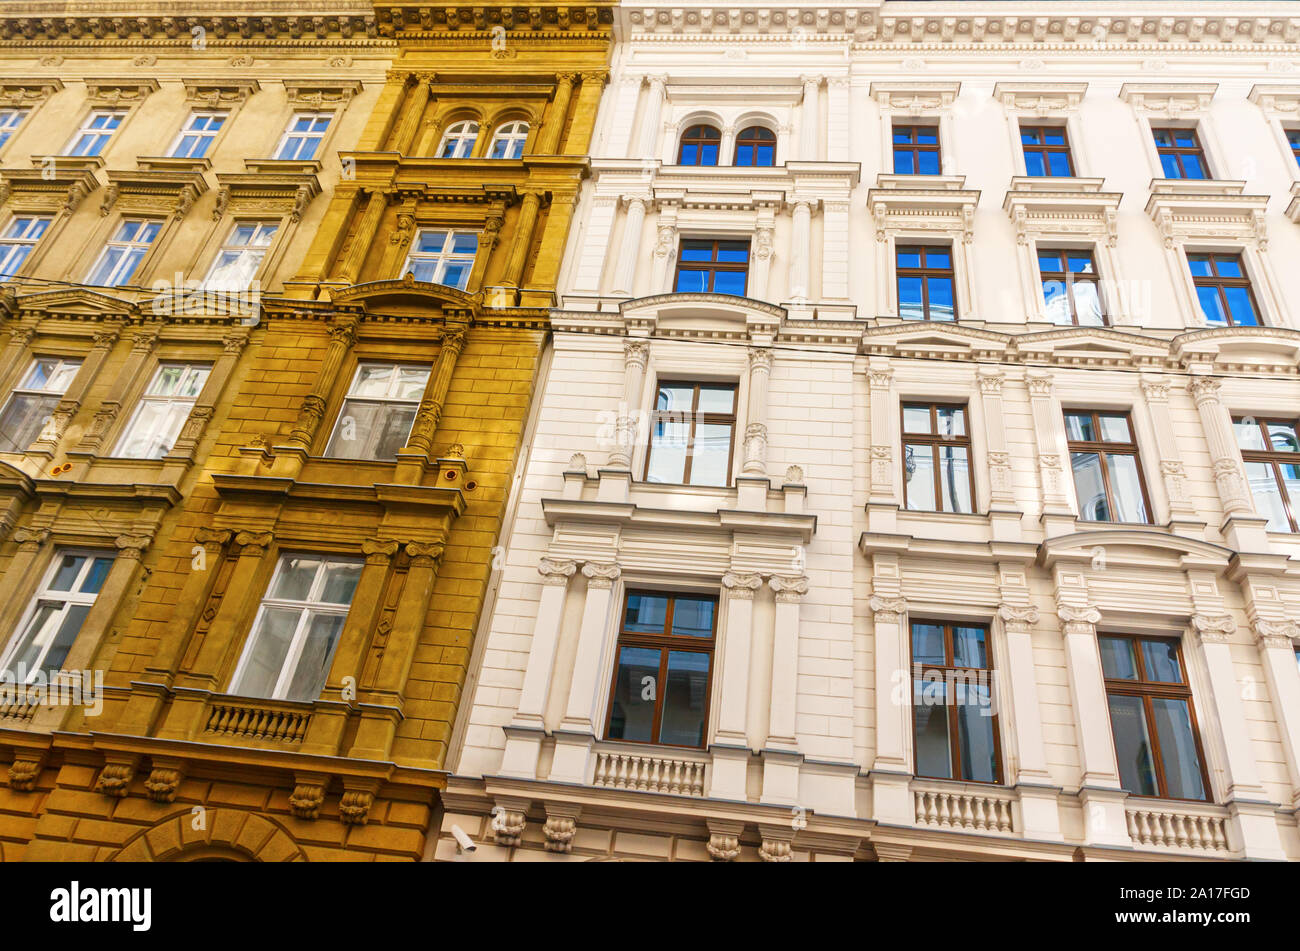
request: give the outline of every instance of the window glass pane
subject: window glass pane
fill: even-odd
[[[929,309],[928,320],[954,320],[955,310],[953,300],[953,286],[950,278],[928,278]]]
[[[318,599],[323,602],[345,605],[349,605],[358,582],[362,566],[358,561],[328,564],[325,570],[325,579],[322,591]]]
[[[287,700],[307,701],[316,700],[325,684],[333,654],[346,619],[344,614],[325,614],[312,612],[308,627],[306,639],[303,645],[285,696]]]
[[[921,265],[921,255],[919,249],[911,248],[899,248],[897,252],[897,267],[902,268],[919,268]]]
[[[1046,167],[1042,153],[1035,151],[1026,151],[1024,156],[1026,165],[1027,175],[1034,177],[1046,177]]]
[[[998,775],[993,709],[988,685],[974,682],[973,676],[965,681],[959,680],[955,685],[955,695],[959,751],[963,780],[989,783],[996,782]]]
[[[626,631],[653,633],[664,633],[668,602],[668,597],[640,594],[633,594],[628,597],[624,627]]]
[[[906,508],[912,510],[933,511],[936,504],[934,481],[934,468],[933,447],[926,445],[904,445],[904,472],[906,484]]]
[[[312,557],[290,556],[282,559],[278,567],[277,578],[270,594],[272,598],[285,600],[304,601],[308,598],[317,571],[321,564],[321,559]]]
[[[944,511],[959,513],[969,513],[973,511],[969,467],[966,448],[962,447],[940,446],[939,453],[941,476],[941,490]]]
[[[987,655],[986,630],[980,627],[953,626],[953,637],[954,665],[966,667],[985,668],[989,667]]]
[[[398,367],[397,376],[392,392],[393,398],[417,401],[422,398],[429,374],[429,367]]]
[[[1198,155],[1185,153],[1181,156],[1184,177],[1188,179],[1204,179],[1208,177],[1205,168]]]
[[[1210,324],[1227,324],[1228,316],[1223,306],[1217,287],[1209,286],[1198,286],[1197,291],[1198,304],[1203,317]]]
[[[944,643],[944,631],[943,626],[916,622],[911,624],[913,661],[922,664],[947,664],[946,653]]]
[[[418,407],[415,403],[400,404],[371,402],[349,399],[344,404],[334,433],[325,455],[335,458],[391,461],[406,442]]]
[[[708,272],[681,268],[678,272],[675,287],[675,292],[686,293],[705,293],[708,289]]]
[[[1247,450],[1266,450],[1262,432],[1257,421],[1252,418],[1245,419],[1237,419],[1233,421],[1234,430],[1239,448]]]
[[[906,150],[896,150],[894,154],[894,174],[915,174],[915,169],[913,163],[913,152]]]
[[[903,431],[907,433],[920,433],[927,434],[932,432],[930,407],[926,405],[904,405],[903,410]]]
[[[965,409],[958,407],[937,407],[936,412],[938,434],[945,436],[962,436],[966,435],[965,420]]]
[[[40,397],[15,393],[9,401],[0,417],[0,452],[25,452],[38,437],[59,402],[59,396]]]
[[[705,710],[708,694],[710,655],[702,652],[668,651],[667,683],[664,687],[664,699],[659,742],[664,744],[690,746],[702,746],[704,740]]]
[[[1051,280],[1042,282],[1045,309],[1048,320],[1056,324],[1072,324],[1072,320],[1067,293],[1067,286],[1064,281]]]
[[[938,152],[927,151],[929,152],[921,152],[918,157],[919,161],[919,174],[928,175],[938,175],[940,172],[940,162]]]
[[[747,242],[736,242],[729,241],[718,243],[717,261],[731,263],[744,263],[748,261],[749,246]]]
[[[1076,281],[1072,286],[1076,313],[1079,324],[1085,326],[1102,326],[1104,322],[1103,310],[1096,284],[1085,281]]]
[[[1067,177],[1071,175],[1070,161],[1068,154],[1064,152],[1051,152],[1048,157],[1050,176],[1055,177]]]
[[[1132,794],[1151,796],[1158,794],[1152,751],[1141,698],[1111,694],[1108,699],[1112,728],[1122,787]]]
[[[101,588],[113,563],[113,557],[97,557],[93,561],[88,572],[79,587],[79,593],[97,594]]]
[[[910,320],[925,320],[925,313],[923,308],[922,281],[921,277],[900,276],[898,280],[899,294],[899,315],[901,319]]]
[[[1250,486],[1257,513],[1268,519],[1265,530],[1273,532],[1290,532],[1290,527],[1280,488],[1271,463],[1245,461],[1245,467],[1247,479]],[[1287,467],[1293,469],[1297,467]]]
[[[1065,419],[1067,434],[1067,439],[1071,441],[1096,441],[1097,437],[1094,430],[1093,421],[1091,413],[1076,413],[1066,412]]]
[[[657,409],[664,411],[672,411],[687,413],[692,410],[694,389],[690,386],[676,385],[664,385],[659,388],[657,403]]]
[[[53,626],[55,618],[60,609],[60,604],[40,601],[6,670],[16,682],[31,682],[39,660],[49,640],[53,635]]]
[[[86,604],[72,604],[68,607],[51,645],[42,662],[42,669],[48,674],[60,670],[89,612],[91,606]]]
[[[733,408],[734,390],[730,387],[701,387],[698,408],[700,413],[711,413],[730,414]]]
[[[678,597],[674,604],[673,621],[671,634],[681,636],[711,637],[713,630],[716,602],[711,599],[701,599]]]
[[[1187,701],[1176,698],[1152,698],[1151,701],[1168,796],[1172,798],[1202,800],[1207,798]]]
[[[1224,296],[1226,297],[1228,309],[1235,324],[1240,325],[1253,326],[1257,325],[1257,318],[1249,289],[1245,287],[1224,287]]]
[[[1099,453],[1071,453],[1071,461],[1079,510],[1080,520],[1103,521],[1111,521],[1110,509],[1106,498]]]
[[[1101,636],[1099,640],[1100,653],[1104,676],[1109,679],[1137,680],[1138,678],[1131,639]]]
[[[1300,444],[1297,440],[1296,426],[1288,423],[1277,423],[1271,422],[1267,424],[1270,446],[1273,451],[1284,452],[1295,452],[1300,451]]]
[[[1291,507],[1292,513],[1297,515],[1297,507],[1300,502],[1300,465],[1294,464],[1279,464],[1278,468],[1281,473],[1284,485]]]
[[[1161,153],[1160,158],[1164,178],[1174,179],[1182,178],[1177,155],[1169,153]]]
[[[1212,270],[1209,257],[1204,255],[1189,255],[1188,258],[1190,272],[1194,276],[1212,276]]]
[[[87,560],[86,556],[76,555],[64,555],[53,579],[49,585],[49,589],[55,591],[70,591]]]
[[[119,457],[130,458],[162,458],[170,449],[191,409],[189,402],[157,401],[143,401],[114,454]]]
[[[722,486],[729,482],[729,460],[733,427],[727,424],[697,423],[692,453],[690,484]]]
[[[358,368],[356,379],[351,390],[351,395],[364,396],[382,396],[386,394],[396,368],[390,364],[367,364]]]
[[[232,686],[232,692],[242,695],[268,698],[273,696],[293,635],[302,613],[299,609],[265,607],[252,636],[252,648],[245,661],[238,683]]]
[[[1185,683],[1178,660],[1178,647],[1177,642],[1166,640],[1144,640],[1140,641],[1146,680],[1163,683]]]
[[[1131,441],[1129,426],[1127,417],[1122,415],[1098,414],[1098,419],[1102,441],[1126,443]]]
[[[608,735],[611,739],[644,742],[653,740],[653,715],[660,686],[657,682],[659,673],[660,651],[655,648],[621,647],[613,692],[613,701]]]
[[[952,778],[952,766],[950,753],[947,696],[944,682],[940,678],[915,680],[914,699],[916,758],[917,776]]]
[[[746,289],[746,272],[722,271],[714,273],[714,280],[713,293],[737,296],[744,296]]]
[[[684,477],[687,446],[689,435],[689,424],[685,422],[659,419],[654,422],[651,441],[650,458],[647,474],[647,481],[659,483],[681,483]]]
[[[1125,454],[1108,454],[1107,463],[1113,496],[1111,502],[1114,507],[1114,520],[1122,522],[1137,522],[1146,523],[1148,519],[1139,474],[1136,456]]]

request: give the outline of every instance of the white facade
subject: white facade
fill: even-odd
[[[457,727],[439,858],[455,857],[454,824],[481,843],[475,858],[813,859],[1157,857],[1299,859],[1300,753],[1300,537],[1259,512],[1232,419],[1300,418],[1300,169],[1287,133],[1300,127],[1300,21],[1282,4],[1186,5],[1144,4],[886,3],[791,8],[684,3],[625,6],[587,183],[570,238],[551,351]],[[610,740],[610,694],[627,591],[716,595],[718,619],[700,749]],[[1097,639],[1118,634],[1178,642],[1207,788],[1202,802],[1125,792]],[[919,776],[910,667],[913,622],[984,625],[996,696],[995,782]],[[649,415],[666,380],[736,386],[728,485],[688,486],[646,481]],[[900,408],[905,404],[961,405],[968,425],[972,513],[906,508]],[[1073,476],[1088,460],[1068,443],[1065,413],[1084,410],[1130,417],[1147,521],[1088,521]],[[1049,251],[1091,255],[1106,327],[1052,323],[1038,262]],[[956,321],[900,319],[899,248],[947,248]],[[673,291],[682,241],[749,241],[746,297]],[[1257,326],[1207,325],[1189,264],[1201,254],[1239,261],[1254,299]],[[938,129],[940,175],[895,175],[891,137],[904,125]],[[1211,179],[1166,179],[1153,136],[1161,130],[1195,130]],[[1035,178],[1020,137],[1035,125],[1065,130],[1073,175]],[[737,136],[756,126],[776,137],[772,167],[731,167]],[[702,124],[718,131],[718,166],[679,166],[681,135]],[[1118,467],[1106,492],[1125,491]]]

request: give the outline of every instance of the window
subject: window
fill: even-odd
[[[1245,274],[1241,256],[1236,254],[1222,254],[1199,253],[1187,255],[1201,313],[1207,323],[1213,325],[1239,325],[1254,326],[1258,324],[1257,310],[1249,278]]]
[[[1082,411],[1065,411],[1066,432],[1081,521],[1100,521],[1149,523],[1146,487],[1140,465],[1136,440],[1128,412]]]
[[[326,452],[328,457],[354,459],[391,460],[406,443],[425,390],[430,371],[428,366],[379,363],[362,363],[357,369]]]
[[[408,257],[403,273],[412,273],[416,280],[444,285],[465,290],[476,259],[478,234],[471,232],[464,232],[421,229]]]
[[[1204,154],[1197,134],[1194,129],[1175,128],[1152,128],[1153,135],[1164,177],[1171,179],[1206,179],[1210,178]]]
[[[914,729],[917,776],[973,782],[1000,783],[1000,745],[993,696],[992,672],[987,625],[924,621],[911,622]]]
[[[1054,324],[1093,326],[1103,326],[1106,322],[1099,292],[1097,273],[1091,251],[1039,248],[1037,253],[1045,307],[1048,318]]]
[[[680,142],[678,164],[685,166],[716,166],[718,162],[721,135],[716,128],[706,125],[695,125],[687,129]]]
[[[161,223],[156,221],[127,219],[123,221],[113,238],[108,243],[87,280],[88,284],[114,287],[128,284],[161,228]]]
[[[730,483],[732,447],[735,424],[735,387],[727,384],[703,384],[687,382],[661,382],[651,423],[651,439],[646,468],[646,481],[656,483],[724,486]]]
[[[169,154],[173,157],[198,159],[205,157],[213,141],[223,125],[228,115],[226,111],[194,111],[190,115],[174,143]]]
[[[47,420],[53,412],[81,366],[81,360],[52,357],[38,357],[33,362],[27,373],[13,391],[0,416],[0,452],[23,453],[37,439]]]
[[[66,154],[73,156],[96,156],[100,155],[115,131],[120,125],[126,114],[124,110],[96,110],[91,112],[73,138]]]
[[[1300,441],[1297,437],[1297,426],[1294,420],[1239,417],[1234,419],[1234,428],[1245,466],[1247,478],[1258,513],[1268,519],[1266,531],[1300,533]]]
[[[939,130],[937,126],[897,125],[893,125],[893,170],[895,174],[918,175],[940,175],[941,165]]]
[[[204,284],[205,288],[232,291],[242,291],[250,288],[278,228],[278,224],[267,222],[237,222],[219,251]]]
[[[60,670],[113,564],[114,557],[109,553],[60,551],[56,555],[39,589],[17,628],[19,634],[6,653],[0,669],[18,683],[29,683],[41,676],[47,677]]]
[[[0,112],[0,149],[6,144],[27,116],[28,110],[24,108],[2,108]]]
[[[15,215],[0,237],[0,280],[8,280],[17,275],[24,263],[48,228],[51,218],[32,215]]]
[[[1027,175],[1037,177],[1069,177],[1075,174],[1065,126],[1028,126],[1021,124],[1022,147]]]
[[[489,151],[489,158],[494,159],[519,159],[522,155],[529,131],[529,123],[521,121],[515,121],[503,125],[496,130]]]
[[[965,406],[904,403],[901,408],[903,441],[905,509],[914,510],[965,513],[973,513],[974,482],[970,459],[970,439]]]
[[[924,320],[951,321],[957,318],[954,294],[954,275],[951,248],[944,246],[899,246],[896,251],[896,265],[899,308],[899,318],[907,320]]]
[[[465,120],[450,125],[444,133],[436,154],[440,158],[466,158],[471,156],[479,131],[479,123],[471,120]]]
[[[1209,788],[1193,708],[1178,639],[1101,634],[1098,639],[1122,787],[1132,795],[1185,800],[1207,800]]]
[[[137,408],[131,421],[119,440],[113,455],[124,458],[161,458],[169,452],[205,383],[210,370],[209,366],[177,363],[159,365]]]
[[[733,165],[740,167],[774,167],[776,143],[776,135],[764,127],[751,126],[741,132],[736,141]]]
[[[717,598],[713,597],[630,591],[627,595],[619,636],[607,734],[609,740],[698,748],[704,748],[707,724],[712,656],[716,636]]]
[[[679,292],[710,293],[745,296],[750,245],[748,241],[695,239],[681,241],[677,266],[675,290]]]
[[[275,159],[306,161],[314,158],[332,121],[333,112],[299,112],[294,114],[275,154]]]
[[[359,559],[307,554],[285,554],[281,556],[253,624],[249,642],[235,672],[230,692],[242,696],[299,701],[317,700],[327,678],[330,664],[363,566]]]
[[[1287,142],[1294,158],[1300,165],[1300,129],[1290,128],[1286,130]],[[3,145],[3,139],[0,139],[0,145]]]

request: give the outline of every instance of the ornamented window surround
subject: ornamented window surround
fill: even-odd
[[[0,183],[0,224],[7,226],[10,216],[29,214],[47,215],[52,219],[46,231],[24,262],[21,274],[32,277],[40,270],[43,260],[60,238],[69,219],[87,197],[100,187],[94,170],[103,167],[102,158],[60,158],[52,163],[53,177],[47,178],[46,156],[33,156],[31,169],[2,169],[3,179]]]
[[[665,95],[662,107],[664,118],[661,126],[655,130],[659,136],[658,148],[649,149],[644,141],[639,144],[648,157],[657,157],[664,167],[676,165],[681,137],[689,126],[700,124],[713,125],[720,133],[718,166],[706,166],[702,168],[733,167],[736,136],[747,126],[760,125],[777,135],[774,165],[777,169],[793,158],[791,138],[796,112],[803,97],[803,89],[795,76],[786,84],[767,84],[754,86],[724,80],[714,87],[691,82],[661,85]],[[641,121],[647,121],[650,117],[642,114]],[[653,111],[647,102],[646,111]]]
[[[33,119],[49,99],[64,88],[63,82],[57,78],[31,81],[13,80],[0,80],[0,107],[15,108],[23,108],[28,111],[21,124],[0,149],[0,153],[12,150],[14,140],[20,138]]]
[[[1091,164],[1084,148],[1086,137],[1078,110],[1088,88],[1088,83],[1017,83],[999,82],[994,87],[993,98],[1001,104],[1007,120],[1011,146],[1014,176],[1028,177],[1020,131],[1022,119],[1063,122],[1066,127],[1075,177],[1087,178],[1091,170]],[[1067,179],[1055,179],[1060,184]]]
[[[1153,135],[1153,126],[1193,128],[1197,131],[1207,166],[1208,181],[1237,179],[1227,160],[1227,154],[1221,146],[1210,114],[1212,101],[1218,88],[1218,83],[1195,84],[1191,83],[1125,83],[1120,90],[1120,98],[1130,105],[1152,172],[1153,180],[1166,181],[1165,176]]]
[[[1281,151],[1284,167],[1293,181],[1300,183],[1300,166],[1287,139],[1286,131],[1300,128],[1300,85],[1266,84],[1255,84],[1248,95],[1248,100],[1259,107]]]
[[[468,120],[478,122],[479,130],[471,154],[465,158],[446,161],[466,162],[486,159],[495,132],[504,123],[515,120],[528,122],[529,128],[524,154],[531,155],[543,130],[543,120],[547,103],[555,88],[555,84],[492,84],[481,86],[469,86],[434,82],[430,84],[430,103],[414,148],[414,155],[436,157],[435,151],[448,127],[456,122]]]
[[[316,152],[316,161],[323,161],[330,153],[330,146],[342,124],[344,115],[351,101],[364,88],[361,81],[284,80],[286,103],[277,124],[267,123],[268,129],[273,137],[262,151],[263,156],[272,158],[295,113],[307,111],[316,112],[333,111],[333,116]]]
[[[140,157],[139,162],[142,168],[159,161],[209,162],[217,153],[237,117],[252,97],[261,91],[260,83],[255,79],[237,79],[215,78],[211,79],[183,79],[186,101],[189,108],[178,127],[167,141],[158,156]],[[219,110],[228,113],[221,127],[213,138],[203,160],[173,159],[161,153],[168,151],[189,118],[192,111]]]
[[[378,263],[377,279],[400,281],[405,279],[404,267],[409,255],[411,244],[422,230],[436,230],[472,232],[478,235],[475,260],[463,292],[450,288],[453,293],[474,294],[485,288],[489,264],[494,263],[493,254],[501,243],[507,209],[514,203],[513,196],[489,195],[483,203],[465,204],[438,201],[436,197],[431,201],[407,200],[392,211],[394,225],[388,229],[389,240]]]
[[[86,95],[77,122],[78,128],[91,112],[101,109],[124,109],[125,113],[120,124],[113,132],[101,156],[120,142],[122,136],[140,111],[146,99],[161,87],[153,78],[143,80],[132,78],[89,78],[85,80]],[[71,145],[70,140],[62,145]]]
[[[954,104],[962,89],[960,82],[903,82],[871,82],[870,95],[877,103],[881,122],[882,158],[881,168],[891,174],[893,169],[893,128],[895,124],[930,124],[939,126],[941,175],[954,176],[960,167],[957,158],[957,139],[953,126]],[[927,176],[909,176],[923,180]]]

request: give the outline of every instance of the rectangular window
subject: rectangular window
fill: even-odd
[[[224,111],[196,111],[190,114],[184,126],[178,135],[169,153],[171,157],[198,159],[205,158],[213,141],[228,117],[228,113]]]
[[[294,114],[281,140],[274,157],[280,160],[291,160],[306,161],[314,158],[324,138],[334,114],[328,112],[299,112]]]
[[[1073,475],[1079,507],[1079,519],[1087,521],[1150,523],[1147,495],[1131,418],[1127,412],[1068,410],[1064,414]]]
[[[27,116],[28,110],[24,108],[2,108],[0,112],[0,149],[6,144]]]
[[[1098,276],[1091,252],[1068,249],[1039,248],[1037,253],[1045,307],[1049,320],[1055,324],[1093,326],[1103,326],[1106,322],[1098,285]]]
[[[893,129],[893,170],[895,174],[920,175],[939,175],[941,167],[939,130],[937,126],[921,125],[904,125],[894,124]]]
[[[406,443],[427,384],[430,371],[428,366],[379,363],[364,363],[358,366],[326,452],[328,457],[391,461]]]
[[[1000,745],[994,701],[988,626],[928,621],[911,622],[914,731],[917,776],[994,784],[1000,782]]]
[[[363,566],[360,559],[308,554],[285,554],[281,556],[253,624],[249,640],[231,683],[230,693],[243,696],[311,702],[320,696]]]
[[[973,513],[974,482],[970,459],[971,443],[967,425],[965,407],[957,405],[904,403],[901,408],[903,441],[905,508],[911,510]]]
[[[1075,174],[1066,127],[1062,125],[1028,125],[1022,124],[1020,130],[1027,175],[1035,177],[1070,177]]]
[[[237,222],[221,247],[205,280],[204,287],[209,289],[231,291],[244,291],[251,287],[278,228],[278,224],[270,222]]]
[[[716,633],[717,597],[629,591],[620,627],[607,732],[607,739],[669,746],[704,748],[707,727],[712,659]]]
[[[1207,179],[1211,178],[1197,132],[1193,129],[1183,128],[1153,127],[1152,131],[1164,178],[1172,179]]]
[[[1185,800],[1207,801],[1209,787],[1180,646],[1178,639],[1121,635],[1100,635],[1098,639],[1122,787],[1132,795]]]
[[[130,423],[119,439],[113,455],[122,458],[162,458],[172,447],[210,372],[209,365],[179,364],[161,364],[156,371],[137,408]]]
[[[899,246],[896,250],[896,273],[900,319],[911,320],[953,321],[957,317],[954,293],[955,282],[951,248],[946,246]]]
[[[13,391],[0,416],[0,452],[22,453],[36,440],[81,366],[81,360],[52,357],[37,357],[32,363],[27,373]]]
[[[1266,531],[1300,533],[1300,441],[1297,437],[1297,426],[1294,420],[1247,417],[1236,417],[1234,421],[1234,428],[1258,514],[1268,519]]]
[[[1257,310],[1250,281],[1245,272],[1241,256],[1237,254],[1188,253],[1187,257],[1201,313],[1208,324],[1217,326],[1234,325],[1254,326],[1258,324]]]
[[[18,634],[5,654],[0,669],[17,683],[29,683],[40,676],[47,676],[60,670],[113,564],[114,556],[110,553],[59,551],[17,628]]]
[[[473,232],[420,229],[407,260],[403,273],[411,273],[417,281],[445,285],[461,290],[466,289],[476,259],[478,235]]]
[[[128,220],[123,221],[114,236],[108,243],[86,282],[93,285],[116,287],[129,284],[138,266],[161,229],[161,222],[148,220]]]
[[[686,239],[681,242],[676,274],[675,292],[712,293],[744,297],[746,290],[750,245],[747,240]]]
[[[101,155],[108,142],[125,117],[125,110],[94,110],[87,117],[73,138],[67,150],[68,156],[89,157]]]
[[[6,280],[15,277],[50,225],[51,218],[35,215],[14,215],[0,237],[0,280]]]
[[[730,482],[732,449],[735,426],[735,387],[731,385],[684,382],[660,382],[651,425],[651,438],[646,467],[646,481],[656,483],[725,486]]]

